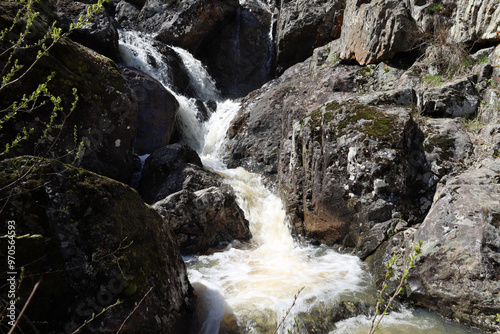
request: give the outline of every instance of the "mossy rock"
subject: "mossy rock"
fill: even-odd
[[[328,133],[334,138],[338,138],[354,131],[364,134],[364,138],[367,137],[378,142],[383,145],[389,146],[393,146],[400,140],[401,130],[397,125],[400,115],[385,111],[385,109],[378,107],[360,104],[341,103],[333,101],[324,105],[306,117],[301,123],[308,122],[311,127],[319,131],[318,127],[323,130],[329,129]]]
[[[17,235],[38,234],[43,236],[37,239],[19,239],[16,244],[16,267],[25,267],[25,276],[18,294],[21,298],[18,307],[23,305],[35,282],[41,279],[41,284],[27,311],[27,316],[40,332],[59,331],[76,328],[104,308],[121,299],[121,304],[108,310],[96,321],[85,326],[87,332],[114,333],[143,297],[147,295],[124,327],[125,332],[134,332],[139,328],[156,332],[169,327],[173,331],[183,327],[190,308],[191,288],[187,279],[186,270],[171,229],[162,223],[161,217],[141,200],[136,191],[123,184],[82,169],[63,164],[55,160],[47,160],[26,156],[0,162],[0,184],[2,203],[1,224],[6,225],[8,220],[15,220]],[[18,178],[31,167],[31,171],[23,179]],[[1,240],[2,247],[6,247],[5,240]],[[6,187],[14,181],[16,185]]]
[[[128,183],[134,171],[133,150],[137,112],[135,97],[113,61],[65,37],[49,50],[48,54],[38,60],[35,66],[22,78],[0,92],[0,108],[9,110],[13,102],[22,100],[23,95],[30,96],[40,84],[47,82],[47,78],[52,75],[52,79],[47,84],[48,90],[56,97],[61,99],[61,110],[56,111],[57,115],[46,137],[42,134],[50,122],[54,108],[48,97],[42,96],[38,99],[38,106],[27,112],[20,113],[9,121],[2,124],[0,139],[0,151],[25,129],[34,129],[28,141],[22,141],[15,149],[11,150],[9,157],[28,154],[53,157],[69,163],[74,160],[67,152],[76,150],[80,143],[84,144],[82,155],[76,160],[75,164],[103,175]],[[28,35],[29,43],[35,43],[44,34],[47,28],[54,20],[54,10],[47,1],[42,1],[37,9],[41,14],[35,21],[32,35]],[[36,58],[38,48],[19,49],[14,58],[26,69],[30,67]],[[11,24],[17,8],[6,2],[0,2],[0,9],[6,9],[6,14],[0,18],[0,29]],[[4,67],[10,53],[0,56],[0,67]],[[74,88],[79,99],[75,109],[71,111],[75,98],[73,92]],[[6,49],[11,45],[3,41],[0,46]],[[17,39],[14,33],[11,39]],[[51,45],[49,39],[46,44]]]

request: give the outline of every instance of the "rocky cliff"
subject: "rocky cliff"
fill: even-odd
[[[424,243],[424,249],[407,287],[407,300],[441,313],[447,317],[491,331],[497,330],[498,298],[493,291],[498,290],[498,249],[494,245],[498,228],[493,220],[498,208],[494,185],[498,142],[494,134],[498,128],[498,56],[500,39],[487,37],[491,19],[498,29],[498,6],[486,1],[477,4],[472,22],[484,22],[484,33],[474,33],[477,25],[465,27],[460,18],[471,4],[465,1],[434,3],[419,1],[346,1],[340,37],[324,46],[310,51],[311,57],[289,68],[279,77],[243,98],[239,116],[228,133],[230,139],[225,160],[231,166],[243,166],[266,175],[270,183],[277,183],[293,222],[296,234],[312,242],[325,243],[356,254],[371,263],[374,271],[382,278],[386,271],[381,266],[396,249],[407,249],[411,242],[421,239]],[[460,200],[472,196],[466,205]],[[403,258],[406,252],[396,251]]]
[[[178,142],[182,129],[176,125],[179,104],[173,92],[195,98],[205,120],[214,104],[192,89],[185,66],[170,46],[184,47],[205,63],[223,97],[240,98],[241,110],[229,129],[224,159],[230,168],[240,166],[263,175],[283,199],[296,236],[314,244],[325,244],[356,255],[367,262],[377,278],[385,276],[385,262],[397,253],[396,274],[401,272],[412,244],[420,239],[425,243],[401,299],[437,312],[446,317],[491,332],[500,331],[496,316],[500,311],[499,178],[500,134],[500,3],[495,0],[335,0],[331,1],[111,0],[93,20],[53,47],[28,75],[11,86],[0,88],[2,113],[13,109],[12,102],[30,93],[52,73],[48,86],[65,111],[72,108],[74,87],[80,99],[71,113],[52,112],[47,94],[15,116],[1,118],[0,147],[13,144],[18,135],[34,128],[32,136],[0,157],[1,224],[15,220],[20,234],[42,234],[40,239],[20,239],[19,265],[26,266],[25,286],[31,286],[42,276],[38,300],[31,303],[27,316],[32,325],[41,323],[40,331],[72,329],[117,300],[123,300],[85,328],[90,332],[113,332],[124,323],[124,332],[186,332],[194,299],[180,253],[205,253],[234,239],[247,240],[251,237],[247,222],[233,192],[219,176],[203,168],[197,153]],[[118,65],[118,29],[136,30],[152,36],[168,65],[173,84],[171,93],[154,79],[138,70]],[[37,3],[38,16],[28,35],[30,40],[40,40],[55,19],[65,32],[95,1],[44,0]],[[0,28],[13,28],[1,37],[0,65],[9,71],[9,49],[25,21],[13,25],[20,3],[1,1]],[[142,168],[135,154],[149,154],[137,192],[128,187],[132,174]],[[37,52],[24,47],[16,52],[21,65],[26,66],[36,60]],[[25,301],[30,290],[20,290],[21,301]],[[62,293],[54,298],[50,294],[56,289]]]

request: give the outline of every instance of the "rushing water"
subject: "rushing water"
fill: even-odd
[[[282,201],[264,186],[259,176],[248,172],[242,168],[228,169],[219,158],[219,151],[224,148],[225,134],[240,105],[233,101],[221,101],[214,83],[201,63],[184,50],[173,48],[181,57],[189,73],[192,83],[203,99],[217,100],[217,110],[207,122],[201,124],[196,117],[197,111],[195,101],[176,94],[170,86],[168,65],[162,62],[162,57],[149,38],[134,32],[120,32],[120,50],[123,60],[129,65],[140,69],[160,81],[180,102],[180,123],[185,141],[198,151],[205,166],[224,176],[226,182],[234,188],[238,202],[249,222],[253,238],[247,243],[234,242],[223,251],[209,255],[186,257],[189,277],[199,298],[198,317],[194,332],[210,334],[228,331],[237,327],[240,333],[272,333],[294,302],[294,296],[304,287],[280,331],[284,333],[295,328],[294,317],[297,318],[302,331],[307,326],[312,326],[323,333],[366,333],[369,326],[369,319],[363,316],[348,319],[334,325],[328,320],[329,309],[340,301],[373,301],[374,296],[370,278],[358,257],[340,254],[325,246],[314,246],[297,243],[291,235]],[[448,323],[432,313],[404,311],[387,316],[387,320],[381,323],[382,333],[470,333],[466,328]]]

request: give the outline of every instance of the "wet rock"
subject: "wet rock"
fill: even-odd
[[[196,55],[202,45],[206,45],[210,42],[212,37],[216,33],[223,27],[226,20],[232,17],[238,7],[238,1],[234,0],[223,1],[217,0],[208,1],[198,0],[193,0],[178,2],[174,2],[166,0],[147,0],[141,11],[139,18],[141,29],[145,32],[156,35],[156,39],[165,43],[181,47]]]
[[[192,321],[191,320],[189,333],[199,333],[206,327],[205,323],[206,319],[213,319],[214,315],[221,319],[219,323],[213,325],[218,325],[220,334],[236,334],[241,333],[241,329],[238,324],[236,316],[233,310],[225,300],[219,291],[208,288],[199,282],[193,283],[194,293],[196,297],[196,303]],[[218,305],[220,307],[214,307],[214,304]]]
[[[497,292],[500,288],[500,259],[499,252],[500,228],[498,214],[500,207],[500,189],[498,184],[500,168],[498,160],[484,161],[484,167],[469,170],[457,176],[450,177],[438,187],[431,210],[415,234],[414,238],[423,242],[422,254],[418,259],[407,286],[409,296],[416,304],[439,312],[445,316],[490,331],[499,330],[495,314],[500,312],[500,301]]]
[[[236,202],[236,197],[231,187],[224,184],[221,176],[203,169],[200,159],[194,150],[185,145],[173,144],[157,150],[146,160],[140,183],[139,190],[145,201],[152,204],[154,208],[163,218],[165,223],[173,228],[178,243],[184,253],[204,253],[222,243],[226,243],[236,239],[241,240],[248,240],[251,236],[248,223],[244,216],[243,212]]]
[[[218,179],[210,173],[203,170],[201,160],[196,152],[186,145],[178,144],[173,144],[161,148],[155,151],[152,155],[148,157],[145,163],[139,188],[139,192],[146,202],[151,204],[164,198],[174,192],[180,191],[184,182],[183,178],[170,178],[174,175],[182,174],[185,169],[195,170],[200,172],[200,182],[203,184],[210,184],[210,187]]]
[[[245,96],[251,91],[258,88],[271,79],[273,70],[274,47],[269,35],[270,23],[264,24],[254,14],[249,8],[240,7],[234,16],[217,34],[205,48],[199,53],[199,57],[204,61],[222,93],[225,97],[233,98]]]
[[[303,0],[297,1],[282,1],[277,22],[277,55],[278,73],[282,73],[287,68],[310,57],[314,49],[340,37],[340,34],[344,16],[345,0],[326,1],[320,0],[309,1]]]
[[[419,36],[417,25],[411,15],[406,2],[395,0],[379,0],[375,1],[348,1],[346,6],[344,17],[349,18],[343,21],[340,43],[342,48],[341,58],[346,59],[355,59],[360,65],[375,63],[391,58],[398,52],[408,51],[413,47]]]
[[[171,47],[156,40],[155,46],[162,55],[164,63],[168,64],[168,69],[159,69],[156,62],[152,56],[149,60],[152,66],[158,69],[165,78],[164,82],[169,82],[170,86],[176,93],[194,98],[199,98],[193,90],[191,84],[187,69],[178,53],[174,51]]]
[[[419,96],[419,107],[422,111],[424,115],[435,117],[457,117],[472,116],[476,115],[480,104],[481,98],[474,87],[475,77],[463,78],[446,83],[438,87],[420,89],[417,93]]]
[[[307,333],[323,333],[332,331],[337,327],[334,323],[361,315],[369,316],[373,307],[366,302],[350,301],[340,301],[333,306],[330,310],[325,310],[320,307],[314,309],[307,313],[300,313],[297,317],[300,323],[307,331]]]
[[[185,332],[192,307],[192,289],[189,283],[185,266],[170,227],[163,224],[160,216],[143,202],[136,192],[124,184],[54,160],[39,160],[27,177],[14,188],[6,186],[18,177],[19,171],[33,165],[33,157],[19,157],[0,162],[0,195],[2,199],[1,226],[7,232],[7,221],[14,220],[17,234],[41,234],[40,239],[27,238],[17,240],[16,265],[25,268],[23,283],[17,293],[19,306],[24,305],[35,283],[41,278],[41,283],[25,314],[39,333],[60,332],[71,332],[119,299],[122,303],[107,310],[95,321],[87,322],[84,330],[89,333],[116,333],[126,318],[122,332],[133,333],[139,328],[144,332],[162,332],[178,333]],[[21,321],[19,330],[32,333],[33,328]],[[7,250],[7,239],[1,239],[0,245]]]
[[[230,186],[222,185],[218,187],[212,187],[196,191],[184,190],[174,193],[154,204],[153,208],[163,217],[165,224],[171,226],[175,233],[182,253],[205,253],[211,248],[216,247],[222,243],[234,240],[249,240],[251,236],[248,222],[245,218],[243,212],[236,202],[234,192]]]
[[[138,108],[136,128],[136,138],[134,144],[134,150],[137,155],[151,154],[157,149],[169,144],[175,128],[176,115],[178,110],[179,104],[173,95],[165,89],[161,83],[140,71],[122,66],[120,70],[122,74],[127,80],[136,97]]]
[[[118,59],[118,34],[114,20],[108,13],[105,8],[99,13],[94,15],[90,22],[80,29],[77,29],[71,33],[70,38],[75,41],[84,45],[114,60]],[[57,10],[58,22],[65,30],[69,29],[70,24],[76,24],[81,14],[86,15],[88,8],[92,5],[82,1],[64,0],[57,0],[55,5]]]

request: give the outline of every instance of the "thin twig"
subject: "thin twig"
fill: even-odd
[[[294,296],[294,300],[292,304],[288,310],[287,310],[285,315],[273,333],[274,334],[276,334],[281,326],[282,326],[285,320],[289,314],[291,310],[294,306],[298,298],[299,294],[303,291],[305,287],[301,287],[303,288],[300,288],[296,295]]]
[[[101,315],[107,311],[111,308],[116,306],[120,304],[122,302],[119,300],[117,300],[114,304],[110,305],[102,310],[101,312],[94,316],[94,315],[87,321],[86,321],[79,327],[74,331],[71,333],[74,334],[80,331],[83,327],[87,325]]]
[[[138,308],[142,302],[151,291],[152,291],[153,287],[152,286],[142,298],[139,302],[127,317],[122,323],[120,327],[116,333],[117,334],[121,331],[125,324],[131,316]]]

